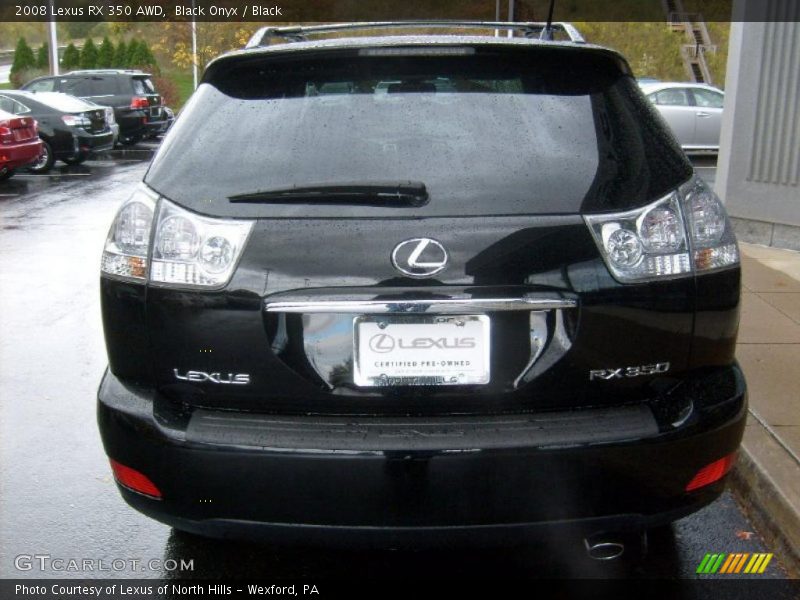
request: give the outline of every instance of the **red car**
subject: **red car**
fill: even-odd
[[[15,169],[34,163],[40,156],[42,149],[42,143],[38,135],[38,124],[32,117],[19,116],[0,110],[0,181],[7,179],[14,174]]]

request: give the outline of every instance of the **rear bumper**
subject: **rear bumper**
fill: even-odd
[[[82,133],[77,135],[77,143],[81,153],[99,153],[107,151],[113,148],[114,142],[114,137],[113,130],[109,128],[107,132],[98,134]]]
[[[105,152],[113,148],[113,134],[111,128],[106,132],[97,134],[93,134],[77,128],[73,128],[68,132],[61,132],[49,140],[57,159],[68,159],[75,158],[82,154],[88,154]]]
[[[161,491],[164,499],[156,500],[119,487],[126,501],[142,512],[177,528],[211,536],[266,537],[272,540],[335,543],[356,538],[381,544],[453,543],[473,540],[511,542],[555,525],[568,526],[583,535],[653,527],[690,514],[714,500],[723,491],[723,481],[686,494],[685,487],[699,469],[739,448],[746,415],[746,389],[739,367],[727,367],[726,374],[733,383],[725,398],[697,402],[690,418],[678,427],[660,425],[655,411],[646,406],[489,418],[403,420],[288,418],[196,411],[190,416],[164,407],[151,390],[125,385],[108,372],[99,389],[98,421],[108,457],[144,473]],[[701,376],[685,392],[696,394]]]
[[[37,137],[30,141],[9,146],[0,146],[0,167],[4,167],[10,169],[15,169],[36,162],[40,155],[42,146],[40,139]]]
[[[148,112],[138,110],[128,112],[123,115],[117,115],[117,121],[120,127],[121,134],[127,136],[140,136],[162,132],[166,130],[168,126],[168,121],[162,110],[162,115],[156,118],[150,116]]]

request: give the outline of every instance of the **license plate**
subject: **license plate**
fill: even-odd
[[[485,315],[455,316],[363,316],[354,318],[354,383],[359,386],[435,386],[487,384],[490,380],[490,318]]]
[[[12,130],[14,141],[19,142],[34,138],[33,137],[32,129],[26,128],[19,128]]]

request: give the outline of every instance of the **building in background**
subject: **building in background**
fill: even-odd
[[[739,240],[780,247],[800,250],[800,3],[796,0],[735,0],[729,48],[725,108],[722,127],[716,189],[734,220]]]

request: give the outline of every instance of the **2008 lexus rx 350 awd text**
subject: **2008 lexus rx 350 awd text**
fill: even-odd
[[[122,496],[133,507],[178,529],[209,535],[333,541],[358,536],[394,543],[493,537],[508,541],[565,522],[588,538],[656,527],[692,513],[720,496],[743,432],[747,389],[734,355],[740,300],[739,253],[730,223],[714,192],[698,178],[663,121],[642,94],[625,60],[613,51],[583,43],[570,26],[571,41],[538,40],[540,26],[513,24],[525,37],[431,35],[304,39],[336,28],[262,30],[247,49],[216,58],[155,157],[141,185],[117,213],[102,256],[101,295],[109,367],[100,386],[97,418]],[[278,35],[292,43],[266,44]]]

